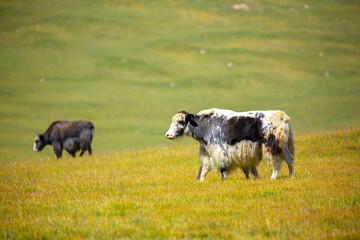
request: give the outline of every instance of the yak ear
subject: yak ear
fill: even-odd
[[[189,113],[187,113],[185,119],[186,122],[188,122],[192,120],[193,120],[194,116],[193,114]]]
[[[198,125],[194,120],[194,115],[189,113],[189,114],[186,115],[186,121],[190,123],[190,125],[194,126],[195,127],[199,126]]]
[[[44,140],[44,136],[40,134],[36,134],[36,138],[37,136],[42,142]]]

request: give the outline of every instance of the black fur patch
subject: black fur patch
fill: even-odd
[[[260,144],[264,142],[264,135],[262,129],[262,123],[261,118],[252,117],[236,116],[229,119],[228,120],[223,117],[205,116],[196,116],[191,120],[195,123],[189,124],[190,130],[190,134],[196,139],[205,145],[209,143],[221,145],[226,144],[230,145],[234,145],[239,142],[245,140],[249,140]]]
[[[44,141],[44,136],[40,134],[38,134],[40,141]]]
[[[212,128],[212,124],[214,124],[213,119],[212,119],[208,117],[200,116],[202,117],[197,116],[193,116],[195,117],[191,120],[189,126],[191,136],[201,142],[202,144],[207,145],[208,143],[211,139],[209,135],[210,133],[210,129]]]
[[[275,136],[272,134],[271,133],[268,139],[265,144],[265,145],[269,150],[272,155],[277,155],[281,154],[282,150],[279,145],[279,143]]]
[[[185,130],[185,127],[182,128],[175,132],[175,135],[178,136],[182,136]]]
[[[243,140],[249,140],[254,142],[258,142],[260,145],[263,141],[264,137],[262,130],[262,123],[260,118],[244,117],[233,117],[224,123],[224,130],[225,140],[228,145],[233,145]]]

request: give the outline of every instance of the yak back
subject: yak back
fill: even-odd
[[[222,116],[204,115],[206,116],[195,116],[194,120],[196,123],[196,127],[190,125],[190,131],[193,135],[193,137],[206,145],[208,142],[213,143],[217,143],[222,142],[222,144],[233,145],[244,140],[249,140],[261,144],[264,138],[262,131],[262,122],[260,117],[235,116],[228,119]]]
[[[68,138],[79,137],[81,132],[87,130],[91,131],[91,129],[94,129],[94,125],[89,121],[54,121],[45,132],[43,136],[51,141],[57,141],[61,142],[66,139]]]

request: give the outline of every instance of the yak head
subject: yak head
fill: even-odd
[[[34,143],[33,150],[37,152],[39,152],[44,148],[45,144],[46,146],[44,136],[40,134],[36,134],[34,141]]]
[[[185,111],[181,111],[174,115],[172,119],[172,122],[169,129],[166,133],[165,136],[167,139],[174,140],[183,136],[184,132],[185,132],[188,125],[188,123],[195,122],[193,121],[194,115]]]

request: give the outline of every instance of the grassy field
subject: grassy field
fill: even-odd
[[[209,0],[179,1],[92,1],[0,0],[0,239],[61,239],[174,238],[261,239],[266,238],[299,239],[360,238],[360,166],[359,162],[360,130],[360,6],[359,1],[305,1]],[[193,113],[212,107],[233,109],[238,111],[276,109],[284,110],[290,117],[297,144],[295,163],[296,179],[289,179],[286,167],[282,169],[279,180],[270,181],[270,168],[262,163],[259,169],[260,179],[246,181],[240,170],[221,183],[219,173],[210,173],[204,183],[195,182],[198,168],[197,147],[191,141],[171,142],[163,138],[173,114],[183,109]],[[50,146],[39,155],[32,152],[33,139],[36,133],[43,133],[52,121],[87,119],[95,123],[94,156],[72,159],[65,153],[64,159],[56,160]]]
[[[53,157],[40,159],[30,158],[24,161],[0,162],[0,239],[117,239],[121,238],[144,239],[192,239],[196,238],[217,239],[360,239],[360,129],[354,129],[302,135],[296,138],[295,179],[289,179],[286,164],[284,164],[278,180],[270,181],[271,171],[265,163],[259,165],[260,180],[246,180],[242,171],[237,171],[225,181],[220,181],[220,173],[211,172],[203,183],[196,182],[198,163],[197,145],[190,145],[100,154],[90,157],[73,159],[67,158],[57,160]]]
[[[39,0],[25,1],[14,0],[0,2],[0,160],[28,158],[34,156],[31,150],[34,134],[44,132],[51,122],[64,119],[71,120],[85,119],[92,120],[95,126],[94,152],[155,146],[164,146],[168,143],[163,136],[168,127],[172,115],[181,109],[193,112],[213,107],[233,109],[239,111],[262,109],[282,109],[292,117],[292,125],[296,134],[318,130],[358,127],[360,115],[360,58],[359,54],[360,34],[360,5],[358,1],[255,1],[243,1],[249,9],[236,9],[237,1],[198,0],[194,1],[96,1],[74,0],[55,1]],[[42,155],[53,156],[52,150],[48,147]]]

